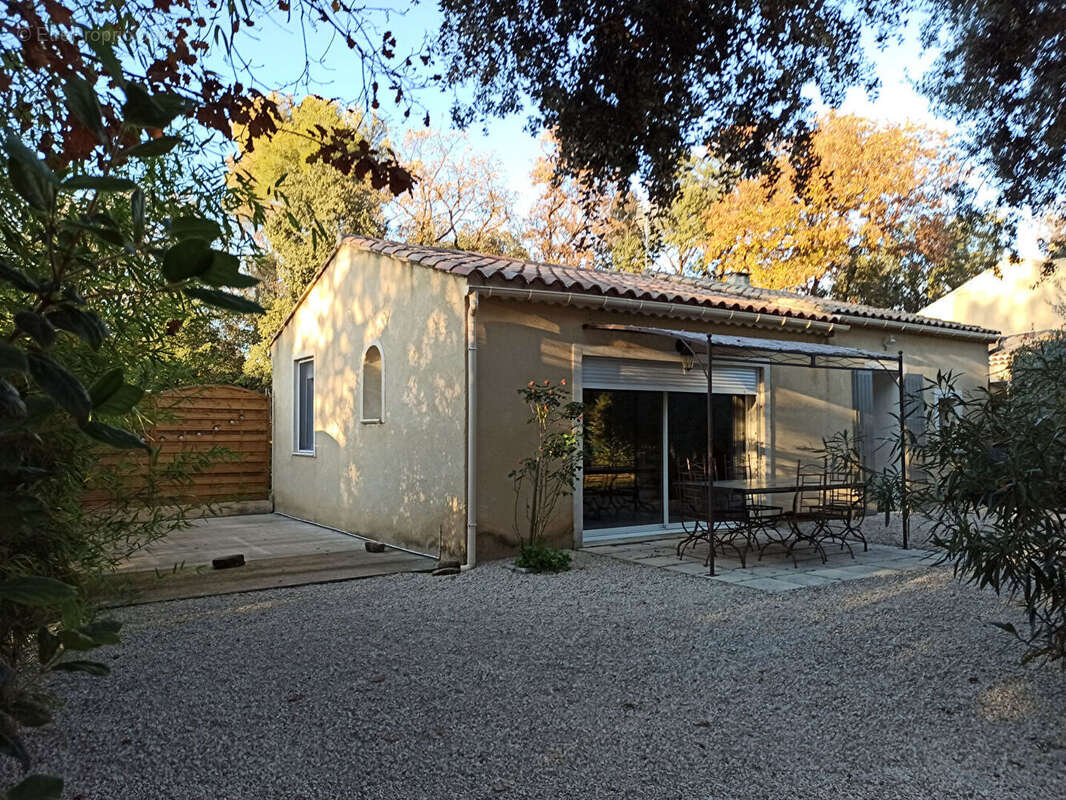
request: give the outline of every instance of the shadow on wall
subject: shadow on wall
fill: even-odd
[[[317,453],[313,470],[317,502],[311,519],[424,552],[462,556],[465,543],[464,469],[465,451],[464,317],[462,296],[455,278],[354,251],[329,270],[307,299],[294,336],[294,356],[314,352],[316,359],[315,416]],[[363,355],[371,344],[380,347],[384,390],[383,421],[370,423],[362,422],[361,384]]]

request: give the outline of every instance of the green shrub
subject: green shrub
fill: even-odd
[[[1026,610],[1026,629],[1018,630],[1012,623],[996,623],[1027,646],[1022,660],[1066,661],[1066,349],[1061,338],[1030,347],[1015,359],[1011,384],[1003,394],[983,391],[972,397],[960,398],[954,393],[952,376],[938,376],[935,396],[951,399],[947,408],[942,400],[931,408],[924,441],[914,441],[915,460],[927,479],[913,490],[912,506],[933,517],[932,543],[941,548],[960,578],[1018,602]]]
[[[518,557],[515,562],[516,566],[529,569],[538,573],[555,573],[567,571],[571,568],[571,555],[568,551],[536,544],[523,544]]]
[[[565,378],[557,386],[546,380],[541,384],[532,381],[517,391],[529,410],[527,423],[535,429],[536,446],[531,455],[524,457],[508,477],[512,480],[515,498],[514,513],[515,532],[524,547],[539,546],[561,498],[572,493],[580,473],[582,460],[580,424],[583,411],[582,403],[570,400]]]

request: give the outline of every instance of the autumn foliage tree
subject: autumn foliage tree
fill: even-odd
[[[647,267],[646,236],[647,211],[630,191],[597,191],[567,173],[563,166],[556,141],[549,133],[541,137],[541,152],[531,172],[531,183],[538,193],[525,220],[524,237],[533,256],[541,261],[586,267],[609,267],[630,271],[639,271]]]
[[[375,189],[369,178],[346,174],[333,164],[316,158],[319,130],[347,129],[353,139],[372,142],[375,149],[386,151],[384,126],[372,117],[321,97],[309,96],[299,102],[273,94],[268,98],[281,116],[275,133],[257,140],[251,139],[249,125],[234,125],[233,137],[239,148],[238,157],[230,162],[230,181],[253,195],[264,211],[256,234],[265,252],[256,261],[256,273],[262,280],[258,293],[267,312],[257,319],[258,340],[251,345],[244,371],[252,377],[268,383],[270,376],[269,342],[336,244],[339,233],[381,236],[385,229],[383,208],[390,196],[385,190]]]
[[[514,195],[505,184],[499,159],[474,152],[467,135],[459,132],[426,129],[408,132],[399,148],[400,159],[416,180],[410,191],[398,195],[388,209],[392,234],[402,240],[416,244],[462,249],[499,255],[526,256],[516,230],[517,217]]]
[[[802,193],[792,183],[792,167],[784,153],[779,159],[780,178],[746,179],[704,209],[702,229],[692,231],[687,245],[700,253],[694,271],[714,275],[730,270],[748,270],[757,285],[832,295],[843,299],[916,310],[998,260],[1004,246],[1002,222],[977,207],[968,171],[949,146],[944,133],[914,125],[881,124],[858,116],[828,115],[821,118],[811,143],[818,162]]]

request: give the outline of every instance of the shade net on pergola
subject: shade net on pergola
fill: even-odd
[[[855,371],[860,370],[882,371],[892,375],[899,390],[899,421],[901,438],[899,452],[901,514],[904,549],[909,547],[909,518],[907,498],[907,486],[905,398],[902,351],[894,354],[826,344],[717,334],[655,327],[612,324],[588,324],[589,329],[639,334],[674,340],[676,351],[683,357],[688,356],[703,370],[707,378],[707,464],[713,463],[713,419],[712,406],[714,362],[739,363],[758,363],[802,368]],[[714,513],[711,495],[713,482],[707,473],[707,509],[710,552],[710,567],[713,575],[715,555],[714,534]]]

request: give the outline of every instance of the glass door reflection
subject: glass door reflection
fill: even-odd
[[[664,510],[662,489],[663,395],[658,392],[589,389],[583,392],[584,420],[583,522],[585,529],[625,527],[662,523]]]

